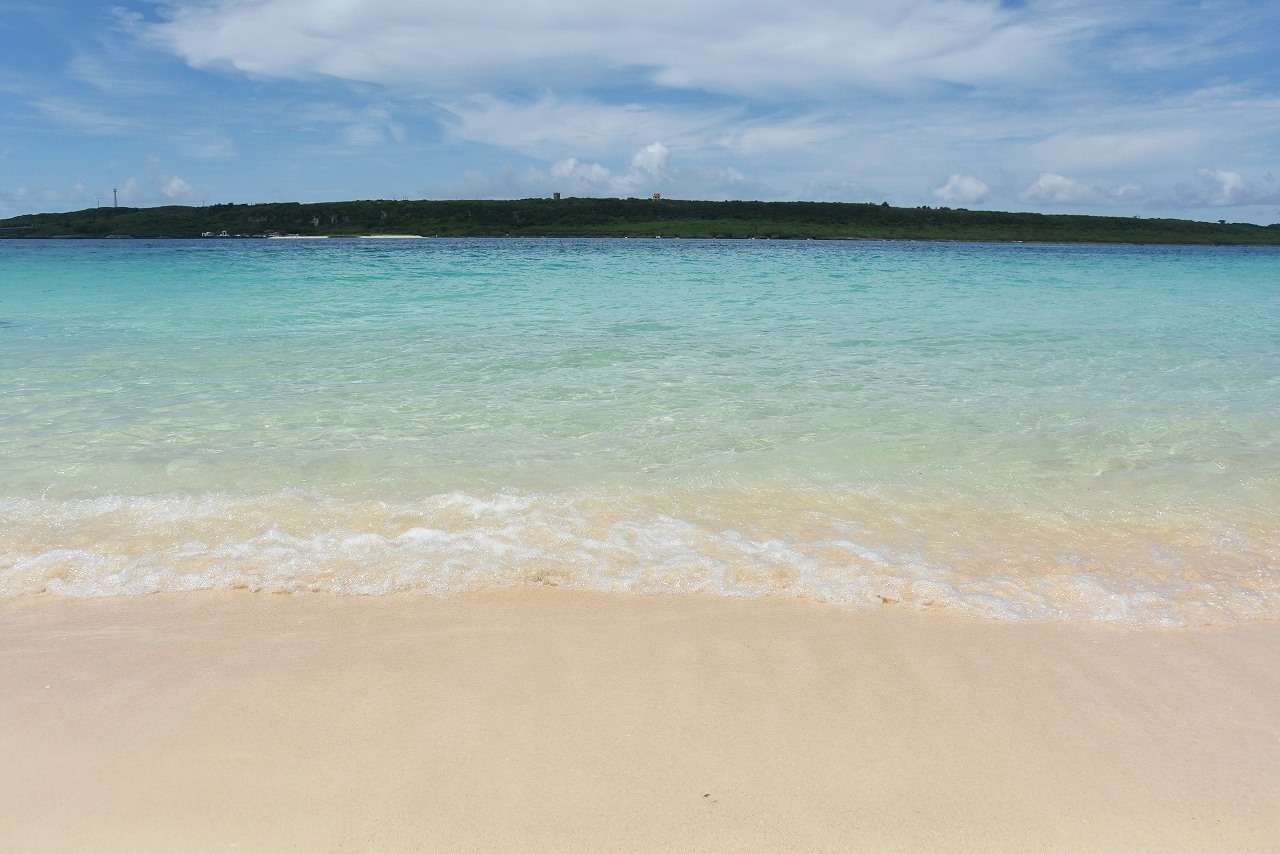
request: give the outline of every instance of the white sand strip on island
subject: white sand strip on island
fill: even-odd
[[[1280,623],[1214,629],[1130,630],[1104,625],[1007,623],[937,614],[849,613],[801,601],[598,595],[541,589],[486,593],[453,600],[213,593],[79,600],[30,597],[0,604],[0,851],[446,850],[639,851],[964,849],[969,850],[1277,850],[1280,829]]]

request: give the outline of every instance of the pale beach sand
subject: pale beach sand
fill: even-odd
[[[801,601],[595,595],[537,588],[452,599],[207,593],[85,600],[32,597],[0,602],[0,851],[494,851],[1177,850],[1280,851],[1280,623],[1174,630],[1129,630],[1107,625],[997,622],[932,613],[851,613]]]

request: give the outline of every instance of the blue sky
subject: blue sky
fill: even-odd
[[[0,216],[91,207],[118,188],[121,205],[375,198],[501,198],[566,195],[838,200],[995,209],[1280,222],[1280,2],[1153,0],[659,0],[625,4],[596,0],[193,0],[0,0]]]

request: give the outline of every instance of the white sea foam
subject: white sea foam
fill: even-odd
[[[1095,531],[1095,544],[1056,539],[1048,525],[994,540],[993,518],[972,517],[960,541],[929,541],[917,534],[930,521],[909,505],[897,506],[898,522],[881,526],[871,515],[884,509],[866,496],[753,491],[739,494],[581,493],[447,493],[416,501],[340,500],[295,491],[247,498],[221,494],[135,497],[111,496],[79,500],[3,499],[0,508],[8,523],[0,541],[0,595],[114,596],[169,591],[244,589],[267,592],[372,595],[405,592],[450,596],[486,588],[545,585],[624,593],[802,597],[856,610],[890,606],[945,610],[1010,620],[1059,619],[1166,625],[1221,623],[1280,617],[1280,583],[1268,565],[1218,561],[1210,554],[1154,555],[1135,563],[1135,550],[1106,555],[1111,532]],[[1089,550],[1088,560],[1055,551],[1064,545]]]
[[[0,595],[108,595],[194,589],[453,594],[487,587],[538,584],[648,593],[808,597],[844,607],[944,609],[1007,619],[1067,619],[1179,625],[1280,617],[1280,463],[1275,251],[765,242],[322,240],[304,252],[270,241],[0,243],[0,289],[9,323],[0,339]]]

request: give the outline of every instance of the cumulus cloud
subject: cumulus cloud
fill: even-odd
[[[82,182],[78,181],[66,187],[22,185],[7,192],[0,190],[0,206],[23,212],[51,209],[74,209],[96,205],[109,206],[116,200],[122,205],[129,206],[162,203],[189,203],[195,199],[198,190],[180,176],[166,174],[158,158],[150,157],[147,161],[147,174],[142,180],[133,175],[122,181],[90,189]]]
[[[1118,204],[1131,204],[1144,203],[1149,200],[1149,195],[1141,184],[1135,183],[1127,183],[1107,190],[1108,198]]]
[[[676,168],[670,151],[662,142],[656,141],[634,152],[626,169],[612,169],[598,162],[586,162],[573,157],[561,159],[544,168],[532,167],[518,169],[508,165],[496,176],[473,171],[465,173],[461,185],[434,188],[445,195],[460,195],[470,198],[521,197],[549,195],[556,192],[569,196],[641,197],[657,192],[674,197],[693,198],[730,198],[759,197],[764,188],[735,169]]]
[[[635,153],[631,159],[631,165],[633,172],[660,180],[666,171],[670,158],[670,152],[662,143],[657,141]]]
[[[167,174],[160,160],[153,155],[148,155],[147,162],[148,182],[150,186],[149,192],[158,194],[166,200],[172,202],[188,202],[194,200],[196,193],[196,189],[184,179],[176,175]],[[127,191],[131,201],[135,192],[136,184],[131,178]]]
[[[1053,173],[1041,173],[1035,181],[1023,191],[1022,196],[1025,201],[1054,204],[1095,204],[1105,200],[1104,194],[1096,188],[1088,186],[1077,180]]]
[[[1179,202],[1185,205],[1215,207],[1280,204],[1280,190],[1275,185],[1274,179],[1269,172],[1261,183],[1246,178],[1236,171],[1201,167],[1197,169],[1196,181],[1178,186],[1175,192]]]
[[[171,176],[161,185],[160,190],[161,194],[167,198],[173,200],[183,200],[190,199],[194,193],[194,188],[186,181],[178,176]]]
[[[935,197],[943,201],[960,204],[971,204],[979,202],[988,196],[990,189],[985,183],[975,177],[953,173],[944,184],[933,191]]]
[[[816,178],[805,183],[800,191],[789,195],[793,199],[836,202],[878,203],[892,200],[891,194],[882,188],[856,181],[827,178]]]
[[[1020,194],[1023,200],[1033,203],[1055,205],[1083,205],[1087,206],[1133,204],[1148,201],[1148,195],[1140,184],[1132,182],[1110,187],[1086,184],[1076,179],[1053,173],[1044,172]]]

